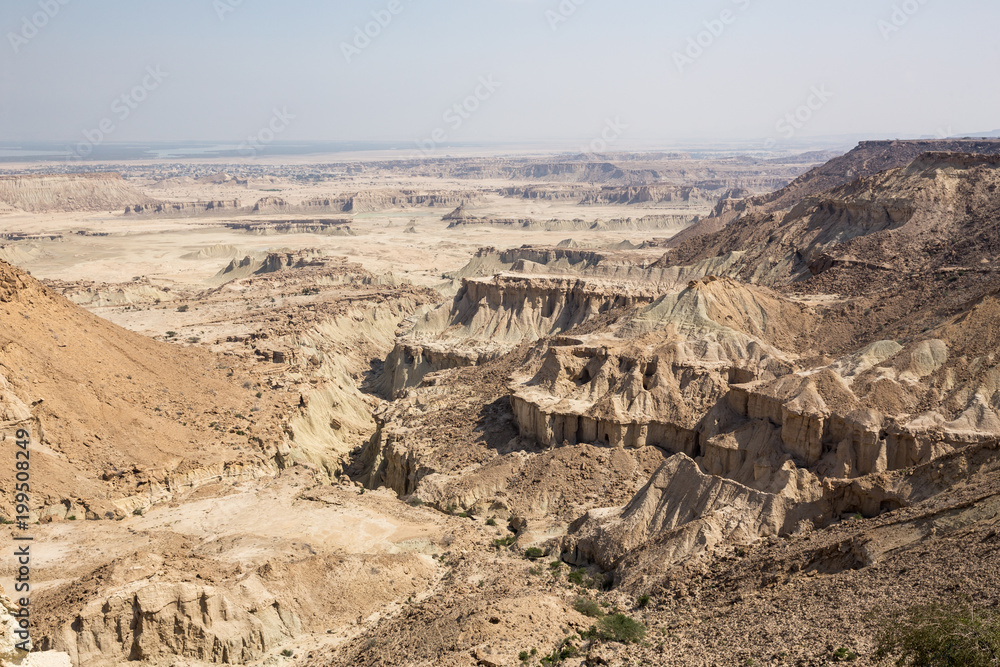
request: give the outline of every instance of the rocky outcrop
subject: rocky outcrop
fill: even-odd
[[[236,213],[242,210],[239,200],[215,200],[202,202],[142,203],[133,203],[125,207],[124,214],[129,215],[156,216],[184,217],[191,216],[220,215]]]
[[[373,387],[380,395],[391,399],[399,396],[408,388],[418,386],[422,383],[427,375],[441,370],[478,365],[496,356],[472,350],[463,350],[447,344],[419,343],[403,339],[397,343],[390,354],[386,357],[382,371]]]
[[[668,422],[651,420],[622,422],[612,419],[560,411],[558,405],[549,407],[532,401],[523,394],[512,394],[511,405],[522,435],[550,445],[574,445],[580,443],[601,443],[612,447],[637,448],[652,446],[671,452],[683,452],[693,456],[698,450],[698,434],[693,430]]]
[[[246,256],[239,260],[234,259],[225,267],[217,273],[213,280],[216,285],[246,278],[252,275],[261,275],[291,269],[323,267],[326,263],[321,251],[307,249],[296,251],[257,253]]]
[[[4,591],[0,588],[0,667],[71,667],[70,655],[60,651],[38,651],[31,640],[20,634],[26,631],[20,627],[18,615],[22,608],[7,596]],[[30,606],[23,608],[32,611]]]
[[[252,213],[283,213],[287,211],[291,208],[290,204],[284,198],[273,196],[270,196],[259,199],[252,208]]]
[[[95,600],[81,611],[73,629],[65,628],[65,638],[54,643],[67,649],[78,664],[106,664],[114,661],[150,661],[165,656],[187,657],[214,664],[244,664],[262,657],[265,652],[301,631],[301,621],[268,592],[259,578],[253,577],[241,583],[237,594],[212,587],[188,583],[140,583],[127,588],[105,600]]]
[[[0,202],[19,210],[34,213],[54,211],[108,211],[119,210],[128,204],[137,203],[144,205],[156,204],[156,200],[140,192],[132,186],[118,173],[81,173],[77,174],[57,174],[0,176]]]
[[[301,202],[298,208],[304,212],[313,211],[325,211],[351,213],[360,213],[410,207],[449,207],[460,206],[476,199],[466,193],[442,191],[408,190],[371,190],[325,198],[315,198]]]
[[[312,234],[341,236],[352,235],[350,219],[334,219],[290,220],[258,222],[239,222],[225,223],[226,228],[236,230],[250,234],[257,235],[288,234]]]
[[[658,553],[666,566],[695,552],[726,543],[748,544],[762,537],[789,534],[803,508],[797,508],[785,498],[757,491],[732,481],[706,475],[693,460],[683,454],[677,454],[666,462],[628,504],[621,508],[591,510],[570,527],[570,536],[563,542],[562,559],[581,565],[596,563],[606,570],[612,570],[625,555],[655,541],[667,546]]]
[[[640,218],[622,218],[592,222],[580,219],[568,220],[538,220],[531,218],[514,219],[510,218],[477,217],[456,212],[453,217],[446,216],[443,220],[450,220],[449,229],[480,225],[536,231],[556,232],[561,231],[614,231],[633,230],[637,231],[656,230],[681,230],[689,225],[697,223],[699,216],[670,215],[651,215]]]
[[[597,192],[589,194],[579,203],[583,205],[625,205],[671,203],[699,203],[715,206],[719,196],[702,192],[698,187],[667,185],[643,185],[634,187],[606,187]]]
[[[561,276],[530,276],[511,274],[499,274],[490,278],[470,278],[462,280],[462,286],[453,300],[431,311],[417,320],[409,336],[416,340],[450,339],[463,342],[464,347],[479,346],[484,349],[508,348],[519,343],[557,334],[608,312],[651,302],[656,294],[655,288],[624,289],[614,282]]]

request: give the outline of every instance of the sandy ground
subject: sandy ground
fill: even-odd
[[[343,257],[359,263],[374,273],[390,273],[428,287],[440,283],[442,274],[462,268],[479,247],[490,246],[501,249],[531,245],[553,245],[570,238],[581,245],[598,247],[628,241],[639,244],[653,236],[670,237],[670,230],[581,232],[577,231],[528,231],[506,227],[470,226],[452,229],[441,218],[449,212],[430,207],[353,216],[350,224],[355,236],[327,236],[311,234],[254,235],[222,227],[223,222],[247,220],[246,216],[204,219],[141,219],[125,216],[65,214],[5,216],[2,221],[7,230],[40,235],[62,235],[58,240],[36,240],[25,243],[38,256],[22,266],[38,278],[70,281],[84,279],[100,282],[125,282],[142,275],[158,283],[197,286],[229,264],[229,259],[191,261],[180,256],[217,244],[230,244],[248,252],[282,248],[298,249],[315,248],[328,255]],[[498,198],[498,202],[470,207],[472,215],[483,216],[595,221],[658,214],[704,215],[707,210],[645,207],[582,207],[569,203],[546,202],[520,206]],[[260,220],[299,219],[303,216],[254,217]],[[88,236],[80,231],[107,234],[111,236]],[[412,223],[417,233],[403,233]]]

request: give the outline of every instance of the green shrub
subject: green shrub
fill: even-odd
[[[538,560],[544,556],[543,550],[537,547],[532,547],[525,550],[524,555],[526,559],[533,560]]]
[[[595,601],[588,598],[579,597],[575,600],[573,606],[576,611],[586,616],[594,618],[603,618],[605,615],[599,604]]]
[[[496,539],[493,543],[496,548],[502,548],[511,546],[516,540],[516,536],[511,535],[506,537]]]
[[[855,652],[846,648],[842,647],[835,650],[831,656],[834,662],[852,662],[857,660],[858,656]]]
[[[651,598],[648,594],[643,594],[638,598],[637,605],[640,608],[644,608],[648,606],[650,602]]]
[[[293,655],[293,651],[289,649],[285,649],[281,651],[281,655],[287,657],[292,657]]]
[[[575,657],[579,655],[579,650],[568,638],[563,640],[560,644],[551,654],[540,659],[540,664],[546,667],[551,667],[560,664],[567,659]]]
[[[496,520],[495,519],[491,517],[486,520],[486,525],[491,526],[496,526],[497,524]]]
[[[894,657],[897,666],[929,667],[934,666],[994,667],[1000,662],[1000,616],[994,613],[980,612],[967,607],[933,604],[913,607],[903,613],[880,619],[876,656],[880,659]]]
[[[415,507],[421,506],[425,503],[418,497],[412,497],[408,502],[408,504]]]
[[[646,629],[644,625],[621,613],[615,613],[601,619],[599,625],[599,634],[602,639],[624,643],[631,643],[640,641],[646,636]]]

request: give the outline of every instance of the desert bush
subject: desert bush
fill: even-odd
[[[901,614],[879,619],[880,630],[878,634],[876,655],[879,659],[894,658],[897,666],[926,667],[949,666],[980,667],[997,667],[1000,663],[1000,616],[963,606],[934,604],[913,607]]]
[[[544,667],[551,667],[560,664],[567,659],[579,656],[579,649],[567,638],[561,642],[557,648],[549,655],[541,658],[539,663]]]
[[[594,618],[603,618],[605,615],[599,604],[592,599],[580,597],[575,600],[573,606],[576,611],[586,616]]]
[[[599,634],[602,639],[624,643],[631,643],[640,641],[646,636],[646,629],[644,625],[621,613],[614,613],[601,619],[599,625]]]
[[[842,647],[837,649],[833,652],[831,657],[834,662],[852,662],[857,660],[858,656],[855,652],[846,648]]]
[[[533,560],[538,560],[544,556],[543,550],[537,547],[532,547],[525,550],[524,555],[526,559]]]

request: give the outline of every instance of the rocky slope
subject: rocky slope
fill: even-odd
[[[156,201],[136,190],[117,173],[83,173],[81,174],[0,176],[0,201],[15,209],[31,212],[68,211],[106,211],[121,210],[122,206],[138,204],[142,206],[156,205]]]
[[[873,141],[862,142],[853,150],[816,167],[781,188],[769,193],[743,198],[724,197],[717,206],[715,214],[675,237],[671,244],[676,246],[696,237],[716,232],[745,215],[754,214],[765,216],[788,209],[806,199],[848,184],[859,178],[871,177],[881,172],[904,167],[927,152],[952,152],[964,154],[997,155],[1000,151],[1000,140],[949,140]]]
[[[31,464],[35,472],[33,520],[51,516],[120,516],[207,475],[266,475],[273,465],[266,447],[250,443],[274,442],[272,426],[245,424],[240,414],[249,414],[256,401],[253,393],[227,377],[225,363],[196,349],[178,349],[119,328],[77,307],[16,268],[4,264],[0,266],[0,367],[3,379],[3,418],[10,428],[28,426],[38,451]],[[14,471],[12,467],[0,473],[0,483],[12,489]],[[2,498],[4,515],[12,517],[11,496]],[[227,430],[243,428],[249,435],[227,434]],[[265,401],[262,417],[272,412]],[[194,381],[201,390],[192,391]]]

